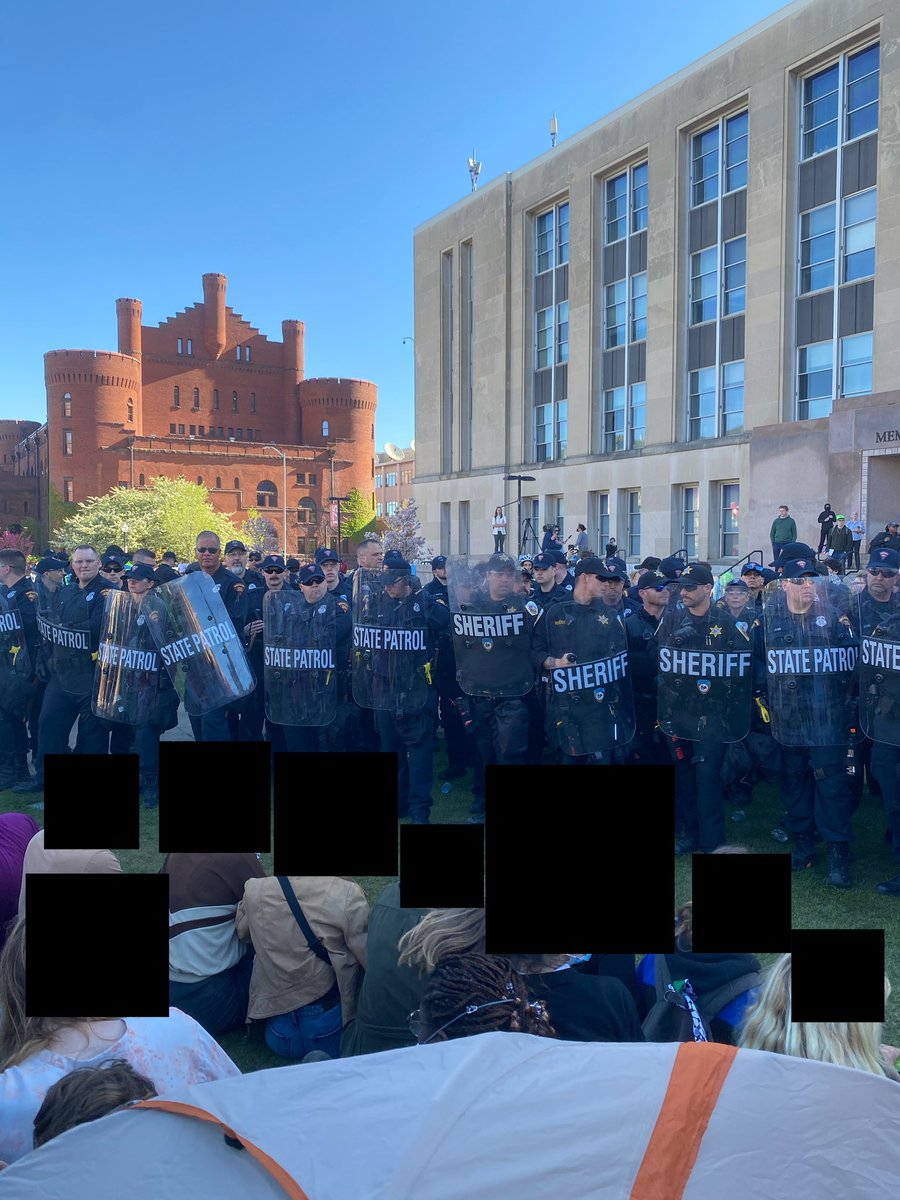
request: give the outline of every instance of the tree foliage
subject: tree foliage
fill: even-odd
[[[361,493],[359,489],[353,488],[348,495],[348,500],[341,505],[341,536],[350,539],[361,536],[375,521],[375,510],[368,498]]]
[[[34,542],[27,532],[15,533],[5,530],[0,537],[0,549],[13,549],[21,551],[27,557],[32,554],[34,547]]]
[[[248,512],[248,516],[241,528],[241,538],[249,550],[258,551],[264,555],[280,552],[281,544],[277,528],[269,517],[261,516],[257,508],[250,508]]]
[[[218,512],[209,504],[207,487],[188,482],[184,477],[173,479],[160,476],[145,489],[113,488],[104,496],[90,498],[77,506],[75,512],[64,520],[53,535],[52,541],[71,550],[81,543],[93,545],[101,552],[108,544],[118,544],[128,549],[146,547],[160,553],[166,550],[174,551],[181,559],[193,560],[196,534],[205,529],[213,531],[225,542],[238,534],[229,516]]]
[[[386,531],[384,539],[384,550],[398,550],[408,562],[412,562],[421,557],[425,539],[418,534],[421,527],[418,517],[415,500],[408,500],[403,502],[395,512],[386,518]]]

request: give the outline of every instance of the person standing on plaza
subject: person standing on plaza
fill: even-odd
[[[831,531],[835,524],[836,519],[835,514],[830,503],[825,503],[824,507],[817,519],[820,526],[820,535],[817,553],[821,554],[828,542],[828,538]]]
[[[860,548],[865,532],[865,527],[859,518],[859,512],[854,512],[851,517],[851,520],[847,522],[847,528],[850,530],[853,540],[847,565],[849,569],[853,569],[855,563],[855,570],[860,571]]]
[[[782,547],[791,543],[797,543],[798,537],[796,524],[793,518],[789,516],[789,510],[787,505],[781,505],[778,510],[778,514],[771,526],[770,535],[773,551],[773,559],[777,561]]]
[[[846,563],[848,556],[852,551],[853,539],[851,531],[847,528],[845,515],[841,514],[836,517],[836,522],[829,532],[827,541],[828,549],[838,560],[843,567]]]
[[[502,553],[504,548],[507,526],[507,519],[501,506],[496,506],[492,521],[492,531],[494,539],[494,553]]]

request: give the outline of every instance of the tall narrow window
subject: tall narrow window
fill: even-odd
[[[187,339],[187,353],[189,356],[193,356],[193,344],[192,339]]]
[[[64,498],[65,502],[72,503],[74,502],[74,478],[64,478]]]
[[[736,557],[738,553],[739,525],[739,505],[740,489],[737,483],[722,484],[722,504],[720,553],[724,557]]]
[[[175,385],[173,389],[173,406],[176,410],[180,408],[180,389],[178,385]]]
[[[743,426],[743,364],[747,276],[746,193],[749,159],[748,114],[746,110],[725,117],[691,137],[691,209],[689,213],[688,358],[686,434],[688,440],[723,437],[740,431]]]
[[[534,219],[533,336],[532,382],[533,398],[532,420],[534,460],[539,462],[565,458],[567,449],[567,394],[569,343],[569,205],[565,201],[537,214]]]
[[[255,414],[257,410],[256,401],[256,393],[251,391],[250,398],[250,410],[251,414]]]
[[[321,436],[325,438],[330,436],[330,428],[328,420],[322,420],[322,431]]]
[[[236,345],[236,357],[237,361],[240,361],[242,357],[242,349],[241,345]]]
[[[604,453],[608,454],[625,449],[625,387],[608,389],[605,394]]]
[[[179,337],[177,340],[177,353],[182,356],[184,349],[183,338]]]
[[[144,473],[139,473],[139,486],[144,488],[145,484],[145,477]]]
[[[68,457],[73,455],[73,435],[71,430],[65,430],[63,433],[63,454]]]
[[[133,424],[134,420],[134,405],[133,400],[129,399],[127,402],[127,424]]]
[[[248,364],[251,360],[251,348],[249,344],[245,346],[245,360]]]
[[[199,388],[195,387],[193,390],[193,407],[194,411],[198,411],[200,407],[200,393]]]
[[[69,419],[72,415],[72,393],[66,392],[63,397],[63,416]]]
[[[220,407],[219,393],[218,389],[214,389],[213,394],[213,411],[219,411]]]
[[[239,411],[238,402],[238,395],[236,391],[232,391],[232,407],[231,409],[232,413],[236,413]]]
[[[876,232],[880,47],[876,42],[840,58],[802,80],[800,116],[798,300],[794,326],[796,333],[796,418],[813,419],[830,415],[836,396],[868,395],[871,390],[874,277],[876,268]]]
[[[699,496],[699,487],[691,485],[682,488],[680,544],[679,549],[686,550],[688,558],[692,560],[697,557],[697,543]]]
[[[626,544],[629,557],[639,558],[641,554],[641,494],[639,489],[627,492],[627,511]]]

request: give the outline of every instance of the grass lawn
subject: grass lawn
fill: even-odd
[[[873,890],[876,883],[897,873],[893,853],[884,840],[885,825],[882,801],[865,793],[855,817],[851,868],[852,888],[846,891],[826,887],[823,850],[818,867],[793,875],[793,928],[884,928],[886,932],[886,971],[895,988],[889,1003],[884,1038],[893,1045],[900,1045],[900,898],[882,897]],[[755,852],[786,852],[789,848],[773,840],[770,830],[779,824],[783,810],[776,787],[758,784],[744,823],[725,822],[728,840]],[[243,1033],[225,1035],[220,1042],[244,1072],[286,1063],[270,1052],[263,1041],[261,1024],[257,1023],[248,1036]],[[141,849],[133,851],[116,851],[125,871],[157,872],[164,858],[157,850],[158,816],[156,810],[141,810]],[[472,797],[468,778],[454,781],[445,794],[435,778],[432,822],[461,822],[467,818]],[[691,860],[676,860],[676,904],[691,897]],[[8,791],[0,792],[0,812],[30,811],[21,801],[40,797],[19,797]],[[357,877],[372,904],[390,879],[386,877]],[[447,764],[442,751],[435,758],[435,774]],[[272,855],[262,856],[268,872],[272,871]],[[775,957],[771,954],[758,954],[764,966]],[[35,812],[36,821],[42,823],[42,812]]]

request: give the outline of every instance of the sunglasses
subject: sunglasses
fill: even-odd
[[[114,566],[110,565],[102,569],[110,573],[119,573],[124,572],[125,567],[119,566]]]
[[[318,584],[324,582],[324,576],[319,576],[305,581],[301,581],[301,586],[313,586]]]
[[[680,584],[680,591],[693,591],[698,589],[701,585],[693,583],[686,584]]]
[[[789,579],[785,581],[796,586],[811,584],[815,583],[818,576],[803,576]]]
[[[434,1039],[438,1034],[463,1017],[471,1015],[483,1009],[494,1006],[516,1003],[513,997],[479,1004],[466,1005],[463,1011],[429,1035],[421,1044],[426,1044]],[[409,1014],[408,1023],[410,1031],[418,1043],[422,1032],[422,1024],[420,1014],[420,1008]]]
[[[273,567],[264,569],[264,573],[268,575],[279,575],[284,573],[284,569],[282,568]]]
[[[878,578],[893,579],[897,577],[898,572],[893,570],[874,568],[868,568],[868,574]]]
[[[220,547],[198,546],[196,549],[196,553],[201,554],[220,554]]]

